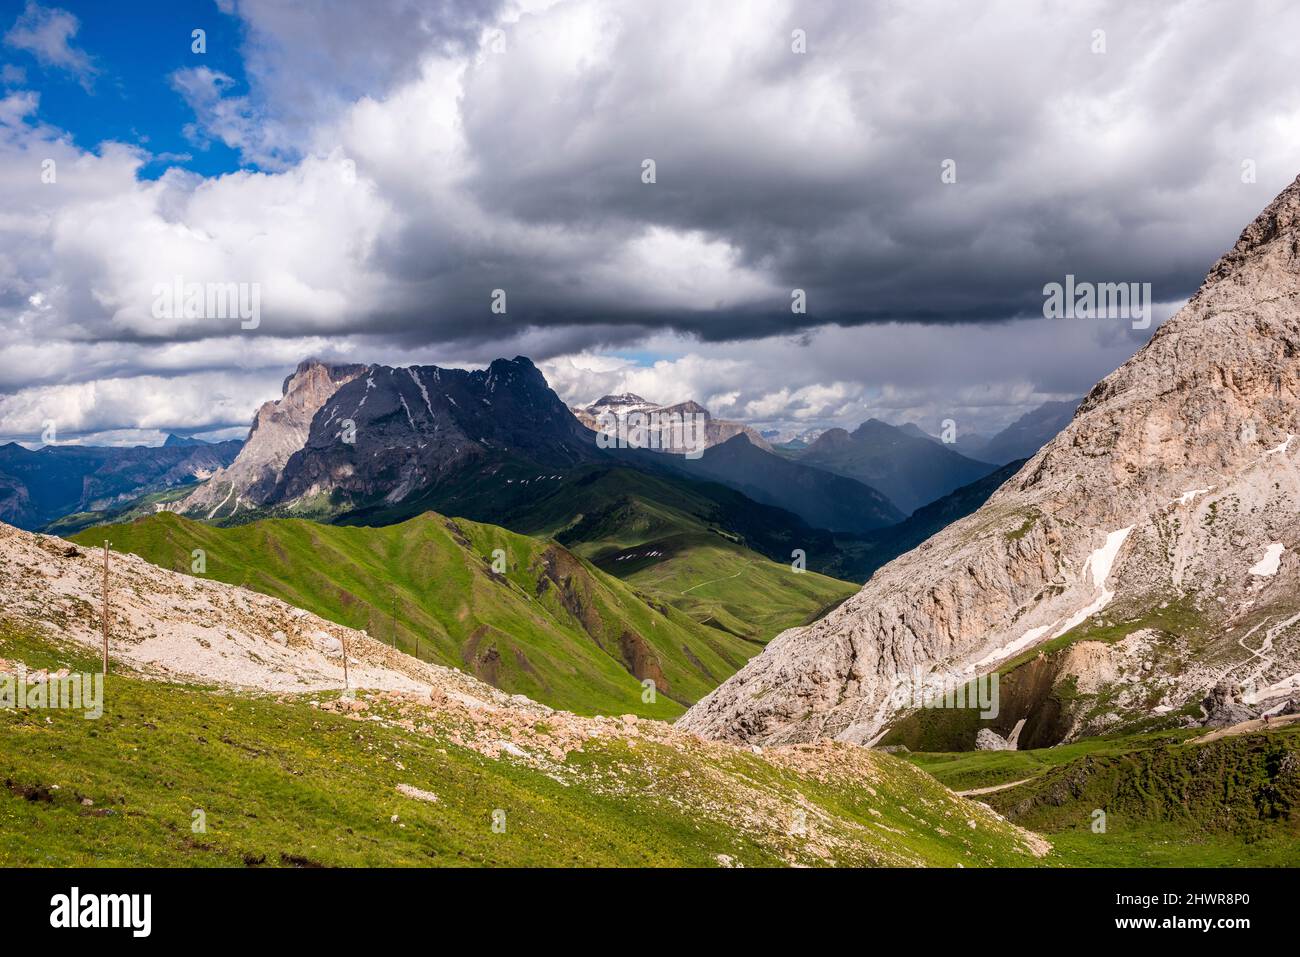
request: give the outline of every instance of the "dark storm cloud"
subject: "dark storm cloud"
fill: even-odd
[[[1071,7],[843,4],[817,18],[787,13],[727,35],[700,17],[662,18],[644,8],[598,23],[606,48],[575,69],[542,71],[549,58],[532,50],[546,35],[521,21],[504,56],[487,59],[467,77],[463,119],[475,170],[467,186],[485,211],[531,226],[626,238],[650,225],[722,239],[738,252],[738,262],[772,280],[772,296],[734,308],[659,310],[589,294],[552,265],[500,261],[460,274],[468,290],[508,275],[529,321],[652,320],[711,339],[756,336],[823,322],[852,323],[906,319],[939,322],[980,321],[1040,313],[1043,285],[1072,273],[1085,280],[1151,282],[1157,300],[1191,294],[1210,263],[1300,165],[1278,135],[1260,135],[1278,114],[1296,116],[1300,77],[1287,68],[1280,33],[1259,28],[1266,19],[1297,20],[1278,5],[1264,5],[1253,18],[1228,5],[1192,6],[1155,14],[1114,3]],[[407,253],[441,241],[435,225],[413,223],[405,235]],[[796,286],[809,292],[809,315],[792,316],[787,293]],[[807,55],[791,54],[788,28],[802,24],[809,34]],[[643,156],[656,160],[658,182],[648,187],[636,178]],[[1241,162],[1256,161],[1260,184],[1242,184]],[[435,280],[457,312],[473,304],[457,302],[451,280]],[[955,161],[957,183],[941,183],[941,163]],[[1093,52],[1093,29],[1105,29],[1105,52]],[[1215,70],[1207,73],[1205,57],[1212,42]]]

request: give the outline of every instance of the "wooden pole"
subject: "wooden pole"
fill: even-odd
[[[108,667],[109,653],[108,649],[109,633],[109,548],[110,542],[105,539],[103,549],[103,580],[101,620],[102,628],[102,646],[103,658],[102,665],[103,673],[106,677]]]

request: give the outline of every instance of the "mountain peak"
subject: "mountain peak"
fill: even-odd
[[[1279,193],[1242,232],[1234,246],[1219,259],[1208,273],[1195,298],[1200,298],[1208,290],[1225,279],[1238,275],[1251,263],[1279,258],[1294,261],[1300,244],[1300,175]]]
[[[853,437],[857,438],[876,435],[882,435],[896,433],[906,434],[904,430],[876,418],[868,418],[859,425],[852,433]]]
[[[303,383],[315,378],[337,384],[350,380],[370,368],[364,364],[352,363],[331,363],[316,357],[308,357],[299,362],[294,372],[287,376],[282,383],[282,396],[288,396],[291,389],[300,388]]]
[[[658,410],[663,413],[674,414],[696,414],[705,416],[707,418],[712,416],[708,410],[702,405],[694,400],[689,400],[669,406],[662,407]]]
[[[846,429],[837,427],[824,430],[813,442],[810,448],[815,448],[819,446],[826,447],[843,444],[851,439],[851,435]]]
[[[653,404],[637,394],[626,392],[618,394],[607,394],[588,404],[585,408],[640,405],[647,406]]]
[[[207,482],[173,507],[179,512],[201,512],[211,519],[224,507],[229,507],[232,515],[243,504],[261,504],[273,490],[275,481],[288,459],[306,441],[313,416],[340,387],[374,368],[361,364],[334,364],[312,357],[303,360],[283,382],[281,398],[264,403],[256,412],[248,437],[235,460],[228,466],[217,471]]]
[[[595,440],[551,390],[540,370],[526,357],[494,359],[486,369],[468,370],[427,365],[396,368],[378,364],[334,390],[313,415],[306,435],[286,461],[265,502],[279,504],[329,494],[335,507],[396,507],[453,476],[462,476],[472,469],[498,467],[508,462],[526,462],[552,471],[596,458]]]

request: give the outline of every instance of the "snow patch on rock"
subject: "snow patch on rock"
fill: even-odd
[[[1265,556],[1248,571],[1250,575],[1262,577],[1269,577],[1275,575],[1279,569],[1282,555],[1286,551],[1283,543],[1272,543],[1267,546]]]

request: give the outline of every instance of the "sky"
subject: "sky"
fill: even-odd
[[[694,397],[720,416],[790,431],[882,420],[991,433],[1044,401],[1077,398],[1131,355],[1195,290],[1208,268],[1271,198],[1300,173],[1299,6],[1279,2],[865,2],[554,0],[151,0],[103,2],[0,0],[0,441],[157,444],[170,432],[237,438],[301,358],[479,367],[500,356],[529,355],[570,404],[625,390],[665,404]],[[1153,322],[1144,329],[1121,317],[1047,319],[1043,286],[1070,275],[1084,281],[1149,283]]]

